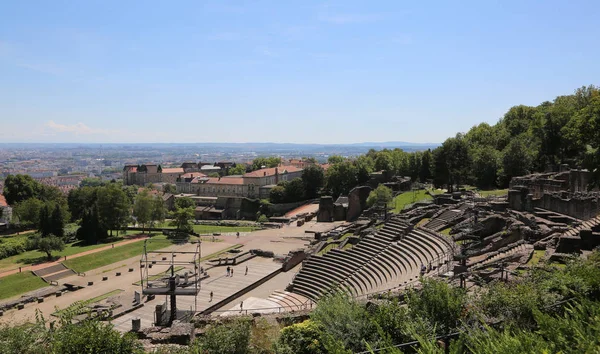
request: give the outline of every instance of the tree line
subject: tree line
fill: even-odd
[[[388,171],[391,175],[408,176],[414,181],[431,182],[437,187],[444,187],[451,191],[459,185],[470,184],[482,189],[506,188],[512,177],[555,169],[563,163],[573,168],[586,168],[594,172],[594,185],[600,185],[600,135],[600,89],[594,86],[578,88],[573,94],[556,97],[553,101],[546,101],[534,107],[521,105],[511,107],[496,124],[482,123],[473,127],[467,133],[459,133],[443,142],[440,146],[432,150],[409,152],[398,149],[371,150],[367,153],[354,159],[347,159],[340,156],[332,156],[327,160],[330,165],[326,172],[324,193],[336,196],[349,193],[352,188],[367,182],[371,173],[377,171]]]

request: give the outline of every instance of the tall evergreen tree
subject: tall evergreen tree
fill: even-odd
[[[56,204],[54,209],[50,218],[50,223],[49,228],[51,229],[51,233],[58,237],[64,237],[64,230],[65,224],[62,210],[58,204]]]
[[[45,205],[41,208],[39,218],[39,225],[38,229],[43,237],[44,237],[52,233],[52,222],[50,212],[48,206],[49,205]]]

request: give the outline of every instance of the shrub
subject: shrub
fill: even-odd
[[[307,319],[306,321],[286,327],[281,330],[281,335],[276,345],[276,353],[281,354],[316,354],[327,353],[323,343],[322,337],[323,329],[315,322]]]

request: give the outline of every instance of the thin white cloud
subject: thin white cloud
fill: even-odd
[[[71,133],[75,135],[81,135],[104,134],[113,134],[117,132],[112,130],[100,129],[92,128],[81,122],[71,125],[60,124],[50,120],[43,126],[47,129],[45,130],[56,133]]]

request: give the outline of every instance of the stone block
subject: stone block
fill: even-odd
[[[102,281],[107,281],[108,280],[108,276],[104,276],[103,278],[102,276]]]
[[[130,269],[127,271],[132,272],[134,271],[134,268],[128,268]]]
[[[18,310],[20,310],[24,309],[24,304],[18,304],[17,307]]]
[[[121,276],[121,272],[116,272],[116,276]]]
[[[372,188],[368,186],[360,186],[352,189],[348,196],[348,207],[346,215],[346,221],[355,221],[367,207],[366,201],[369,195],[372,190]]]
[[[317,222],[330,222],[333,220],[334,212],[334,202],[332,196],[321,196],[319,204],[319,208],[317,216]]]
[[[89,286],[91,286],[95,283],[93,281],[89,281],[87,284]]]

